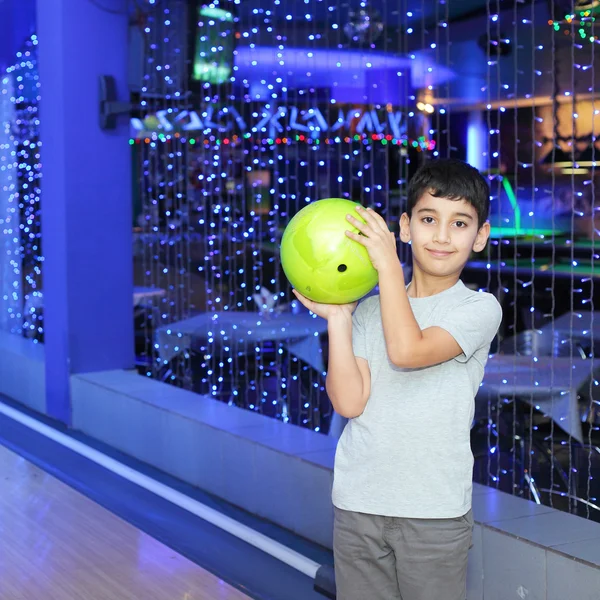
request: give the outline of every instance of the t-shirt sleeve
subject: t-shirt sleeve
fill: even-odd
[[[431,324],[444,329],[450,333],[462,349],[463,353],[457,360],[467,362],[479,348],[488,348],[488,349],[498,330],[502,319],[502,310],[500,304],[493,295],[486,293],[478,293],[451,309],[436,322]]]
[[[369,307],[370,301],[368,299],[361,302],[355,310],[353,314],[352,340],[354,356],[361,358],[368,359],[367,352],[367,338],[366,334],[367,330],[367,324],[368,316],[370,312]]]

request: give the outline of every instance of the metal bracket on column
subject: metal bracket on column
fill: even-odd
[[[117,116],[130,113],[138,107],[129,102],[121,102],[117,100],[117,96],[116,83],[114,77],[109,75],[104,75],[99,77],[99,122],[101,130],[111,130],[117,128]]]

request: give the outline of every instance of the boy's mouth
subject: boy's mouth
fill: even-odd
[[[426,248],[429,253],[433,256],[437,258],[445,258],[451,255],[454,252],[448,251],[437,250]]]

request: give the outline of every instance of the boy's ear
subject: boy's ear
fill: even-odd
[[[487,221],[479,230],[474,243],[473,248],[473,252],[480,252],[484,250],[488,241],[490,233],[490,225]]]
[[[401,215],[400,224],[400,238],[402,242],[406,243],[410,243],[410,218],[406,212]]]

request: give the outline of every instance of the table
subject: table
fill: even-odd
[[[544,259],[551,260],[553,254],[556,259],[568,260],[572,257],[576,259],[590,259],[593,253],[598,259],[600,254],[600,240],[592,240],[570,235],[570,232],[555,232],[554,237],[551,231],[538,231],[535,235],[515,234],[507,231],[493,228],[490,237],[489,248],[478,254],[474,260],[485,260],[489,258],[496,262],[498,257],[510,261],[514,259],[515,255],[523,259],[535,256],[537,260]]]
[[[469,261],[464,269],[474,271],[491,271],[496,272],[500,268],[502,275],[525,277],[534,275],[548,277],[553,276],[560,279],[568,279],[572,277],[577,280],[587,278],[600,278],[600,261],[595,261],[593,268],[590,260],[577,259],[577,265],[573,266],[565,259],[558,259],[552,264],[551,258],[537,258],[534,263],[529,259],[519,259],[515,260],[507,259],[486,261],[480,260]]]
[[[576,336],[571,337],[570,332],[566,332],[559,327],[553,330],[550,326],[539,329],[530,329],[522,331],[516,335],[505,338],[500,342],[498,351],[502,354],[525,356],[540,356],[569,358],[573,356],[577,358],[587,359],[588,355],[584,344],[581,344],[581,339]]]
[[[133,299],[134,307],[140,306],[143,302],[152,298],[164,297],[166,294],[166,290],[161,288],[146,287],[140,286],[135,286],[134,288]]]
[[[540,357],[508,355],[494,355],[488,360],[483,381],[476,399],[476,410],[479,414],[488,401],[496,402],[499,397],[510,398],[514,396],[534,406],[554,420],[556,424],[579,442],[583,442],[583,437],[578,397],[578,392],[589,381],[592,376],[596,377],[600,369],[600,365],[589,360],[575,358],[544,356]]]
[[[235,311],[224,311],[220,312],[206,312],[182,321],[161,327],[156,331],[155,340],[158,346],[159,358],[169,361],[183,352],[191,349],[196,341],[208,342],[220,347],[227,345],[233,345],[236,352],[247,354],[254,351],[256,344],[268,341],[279,342],[292,354],[305,362],[321,374],[324,370],[322,351],[319,336],[327,331],[327,324],[325,320],[307,313],[272,312],[263,314],[255,312]]]
[[[555,319],[553,323],[551,322],[541,327],[542,331],[553,331],[559,335],[571,337],[575,339],[600,339],[600,312],[593,312],[588,311],[584,312],[568,312]]]

